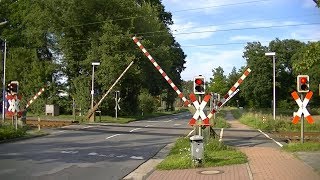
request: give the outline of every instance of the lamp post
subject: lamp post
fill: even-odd
[[[93,109],[94,94],[94,66],[99,66],[100,64],[100,62],[92,62],[92,69],[93,67],[92,72],[92,82],[91,97],[91,109]]]
[[[3,89],[2,104],[2,119],[4,122],[5,116],[5,73],[6,75],[5,71],[6,67],[5,69],[6,65],[6,53],[7,49],[6,46],[7,48],[6,38],[4,41],[4,51],[3,66]],[[8,23],[8,21],[3,21],[5,22],[0,22],[0,26],[2,25],[6,25],[4,24]]]
[[[275,121],[275,108],[276,104],[275,95],[275,57],[276,53],[274,52],[267,52],[266,54],[265,52],[265,56],[272,56],[273,58],[273,118]]]
[[[3,87],[2,91],[3,89],[2,96],[3,94],[2,99],[2,119],[4,122],[5,118],[5,86],[6,88],[5,82],[6,76],[5,78],[6,74],[6,58],[7,44],[5,39],[4,42],[4,51],[3,66]]]

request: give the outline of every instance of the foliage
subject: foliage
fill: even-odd
[[[210,82],[209,84],[208,91],[216,93],[221,94],[222,97],[226,92],[228,90],[227,83],[226,85],[227,80],[224,74],[223,68],[219,66],[219,67],[216,68],[212,70],[213,74],[213,78],[210,78]]]
[[[24,1],[6,0],[0,3],[0,17],[10,22],[0,28],[0,37],[8,41],[8,52],[7,80],[18,80],[20,84],[20,92],[24,98],[21,103],[25,105],[42,87],[47,86],[46,91],[42,96],[42,101],[36,101],[40,105],[31,104],[30,111],[34,113],[39,113],[45,104],[59,104],[63,113],[69,113],[73,98],[78,109],[84,114],[90,107],[90,98],[92,67],[91,62],[99,61],[102,65],[95,67],[95,101],[102,97],[131,61],[136,62],[115,87],[121,94],[123,115],[132,115],[137,113],[138,95],[142,89],[147,89],[152,96],[157,96],[165,92],[168,109],[173,109],[174,99],[176,95],[168,84],[134,43],[131,38],[133,34],[137,36],[177,86],[181,86],[181,78],[180,74],[184,68],[186,56],[172,35],[168,26],[173,24],[171,13],[165,11],[161,1],[157,0],[138,1],[134,0],[112,0],[107,2],[99,0],[66,0],[34,1],[28,0]],[[108,115],[114,114],[114,98],[109,95],[101,105],[99,110]],[[58,95],[62,91],[69,95],[68,99]],[[149,32],[159,32],[160,36],[154,36]]]
[[[3,140],[16,138],[21,137],[25,135],[26,135],[27,128],[20,128],[20,127],[16,130],[14,126],[10,125],[0,125],[0,140]]]
[[[205,146],[204,149],[204,162],[203,166],[206,167],[219,166],[235,164],[241,164],[247,162],[247,159],[245,154],[239,151],[216,140],[211,138]],[[157,169],[165,170],[178,169],[184,169],[193,167],[191,156],[190,147],[190,142],[189,138],[181,137],[176,142],[174,146],[171,150],[169,154],[157,167]]]
[[[310,90],[318,94],[319,90],[319,86],[318,79],[320,79],[320,70],[318,66],[320,63],[320,42],[313,42],[305,43],[292,39],[287,39],[281,40],[277,38],[270,42],[268,46],[264,46],[259,42],[248,42],[244,49],[243,57],[246,61],[248,66],[252,71],[240,86],[240,92],[233,97],[228,104],[234,106],[238,106],[258,109],[265,108],[271,108],[273,99],[273,57],[267,56],[264,54],[267,52],[276,52],[275,61],[275,73],[276,108],[287,109],[297,106],[291,96],[292,91],[296,90],[296,76],[300,74],[307,74],[310,78]],[[237,71],[234,67],[230,73],[226,78],[223,74],[223,69],[220,67],[212,70],[214,78],[211,80],[209,90],[212,92],[218,92],[223,95],[227,93],[227,88],[231,88],[235,82],[239,79],[246,67],[242,67]],[[315,107],[320,105],[320,96],[316,96],[314,95],[310,102],[310,106]]]
[[[139,95],[138,100],[139,98],[139,107],[142,112],[144,113],[142,114],[150,114],[156,110],[156,104],[155,100],[148,92],[144,91]]]

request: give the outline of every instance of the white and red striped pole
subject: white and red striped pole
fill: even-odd
[[[35,95],[31,100],[29,100],[25,108],[26,110],[34,101],[35,100],[45,91],[45,88],[41,88],[43,89],[39,89],[41,90],[37,93]]]
[[[178,95],[183,101],[185,106],[191,107],[191,105],[189,101],[185,98],[183,94],[162,69],[159,65],[148,52],[141,43],[140,43],[138,38],[134,36],[132,38],[136,45],[141,49],[144,54],[150,61],[163,77],[168,83],[175,91]]]
[[[231,88],[228,92],[220,101],[219,103],[218,101],[218,108],[220,108],[229,96],[231,96],[235,90],[236,90],[246,77],[250,74],[251,70],[252,69],[248,68],[246,70],[238,80]],[[208,114],[208,118],[211,119],[215,112],[216,114],[217,110],[218,109],[213,108],[211,112]]]

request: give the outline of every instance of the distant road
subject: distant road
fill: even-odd
[[[131,123],[124,125],[117,125],[113,124],[105,125],[72,125],[51,131],[51,135],[32,139],[3,144],[0,144],[0,179],[7,180],[35,180],[44,180],[48,179],[57,180],[103,180],[120,179],[124,177],[154,155],[167,144],[175,141],[177,137],[187,134],[192,128],[188,126],[188,122],[191,117],[189,112],[179,114]]]

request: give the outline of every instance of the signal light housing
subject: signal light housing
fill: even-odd
[[[194,76],[193,86],[193,90],[194,94],[205,94],[205,77],[203,76],[196,76],[195,78]]]
[[[309,92],[309,76],[307,75],[298,75],[297,78],[297,91],[301,93],[305,93]]]

